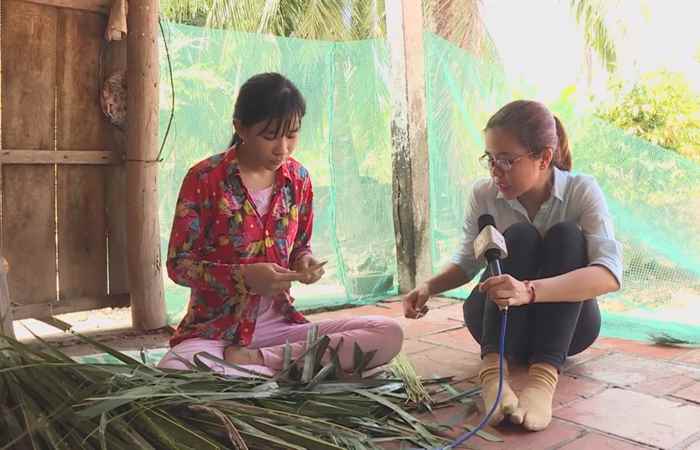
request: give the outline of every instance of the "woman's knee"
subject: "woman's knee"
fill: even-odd
[[[565,222],[560,222],[552,226],[547,232],[544,238],[544,241],[554,246],[568,246],[572,244],[582,244],[585,239],[582,231],[579,225],[573,221],[563,221]]]
[[[549,229],[546,234],[543,241],[543,253],[546,264],[545,275],[550,276],[560,273],[564,273],[584,266],[588,263],[585,237],[582,230],[576,222],[568,221],[564,221],[556,224]]]
[[[367,319],[373,331],[382,338],[377,343],[377,350],[380,350],[387,358],[386,362],[398,354],[401,350],[403,342],[404,336],[403,330],[398,322],[391,318],[379,316],[368,316]],[[362,349],[365,351],[370,351],[375,349]]]
[[[539,259],[541,242],[541,237],[538,231],[532,224],[526,223],[516,223],[507,228],[504,233],[508,256],[502,263],[503,272],[511,275],[519,279],[532,279],[538,271],[540,263]]]
[[[538,231],[532,224],[522,222],[516,223],[507,228],[503,234],[505,239],[509,257],[511,259],[531,258],[533,254],[537,254],[541,241],[541,237]]]
[[[518,222],[510,226],[504,231],[503,235],[509,248],[509,253],[511,247],[529,246],[530,247],[539,245],[541,238],[539,232],[535,226],[529,223],[523,222]]]

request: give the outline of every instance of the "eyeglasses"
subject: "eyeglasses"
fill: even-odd
[[[515,163],[519,160],[526,157],[531,155],[532,152],[513,158],[494,158],[488,153],[486,152],[478,158],[481,164],[485,169],[490,170],[495,167],[505,172],[510,171]]]

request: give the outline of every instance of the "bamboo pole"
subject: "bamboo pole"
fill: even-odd
[[[158,214],[158,192],[157,188],[158,166],[157,159],[159,112],[159,63],[157,37],[158,29],[159,0],[139,0],[129,2],[127,45],[128,118],[127,137],[127,229],[129,275],[133,326],[145,330],[160,328],[166,325],[166,319],[160,248],[160,232]]]

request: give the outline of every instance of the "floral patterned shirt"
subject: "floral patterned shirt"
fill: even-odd
[[[188,311],[170,341],[171,346],[195,337],[229,341],[245,347],[250,343],[254,332],[260,296],[250,291],[244,282],[240,269],[241,265],[262,262],[271,262],[287,268],[302,255],[309,254],[313,220],[312,201],[313,196],[311,180],[306,169],[291,157],[276,171],[268,215],[260,217],[241,178],[235,148],[202,161],[189,170],[183,182],[179,195],[169,243],[167,266],[169,276],[176,283],[191,288]],[[306,323],[307,319],[292,306],[293,298],[286,292],[276,298],[275,306],[289,323]]]

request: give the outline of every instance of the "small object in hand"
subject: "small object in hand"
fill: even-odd
[[[317,270],[326,265],[328,261],[326,260],[325,260],[313,265],[311,265],[304,270],[304,272],[312,272]]]
[[[416,319],[420,319],[421,318],[427,314],[429,309],[427,306],[423,306],[423,307],[419,312],[416,317]]]
[[[303,269],[297,269],[297,273],[298,273],[300,277],[299,281],[303,283],[309,283],[314,281],[318,279],[322,274],[318,275],[316,272],[322,268],[329,261],[323,261],[311,265]]]

